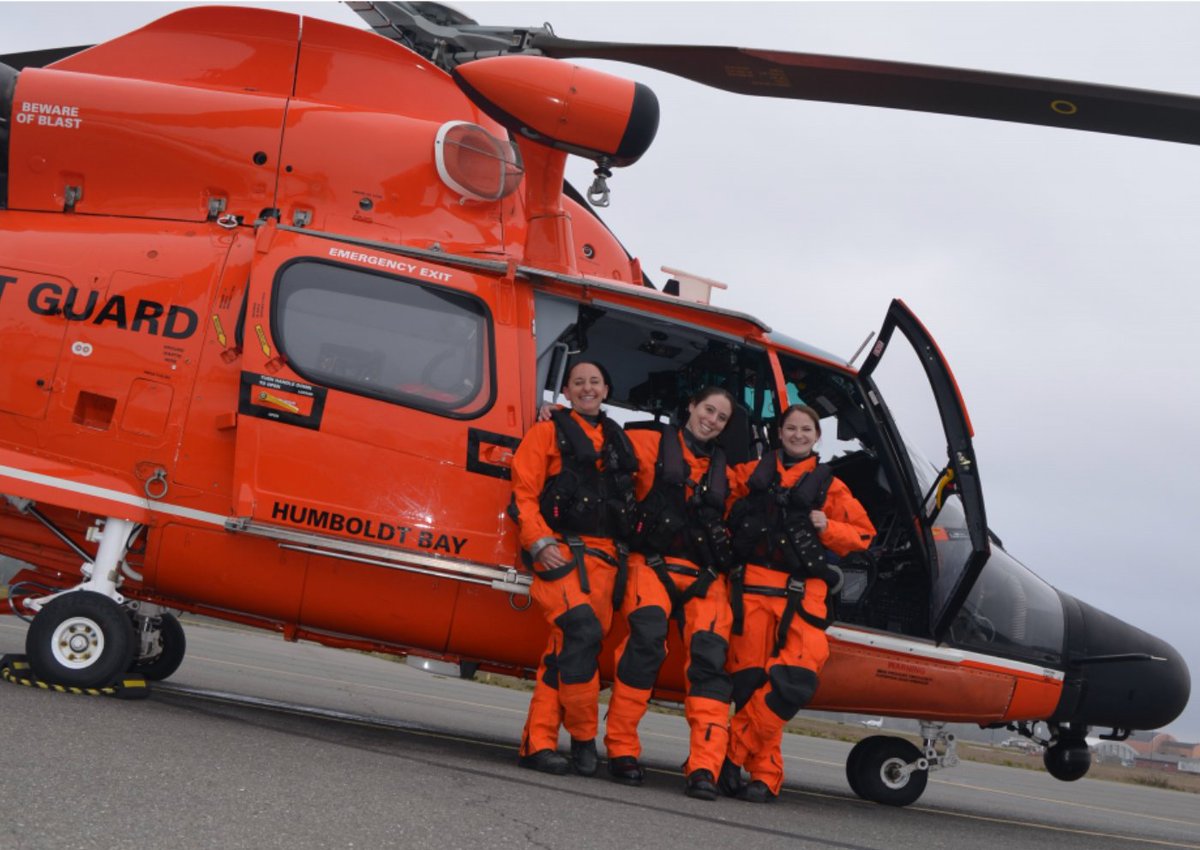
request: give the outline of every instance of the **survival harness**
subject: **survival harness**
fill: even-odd
[[[638,503],[639,521],[631,541],[632,547],[646,555],[646,562],[665,587],[672,604],[672,613],[682,626],[685,605],[692,598],[703,598],[718,574],[729,572],[733,562],[733,553],[728,532],[723,520],[725,503],[728,494],[727,465],[722,448],[714,446],[706,474],[697,482],[689,479],[690,468],[684,458],[678,428],[665,424],[661,430],[654,482],[646,497]],[[679,591],[669,573],[689,575],[696,579],[686,590]],[[667,561],[671,557],[690,561],[701,566],[697,569]]]
[[[740,566],[731,574],[731,601],[734,617],[733,632],[741,635],[743,624],[743,593],[787,598],[786,606],[780,621],[774,653],[778,653],[785,641],[793,617],[797,615],[814,627],[824,631],[832,622],[834,617],[817,618],[802,608],[806,578],[824,579],[834,593],[840,585],[840,572],[827,563],[824,549],[811,522],[810,512],[824,504],[832,479],[831,469],[821,462],[790,487],[781,486],[777,463],[777,450],[772,450],[760,459],[748,482],[750,492],[733,506],[729,519],[733,549],[740,564],[751,562],[788,574],[787,588],[744,584],[744,567]]]
[[[568,410],[560,409],[551,413],[562,462],[562,470],[546,482],[539,500],[540,511],[550,528],[563,536],[574,557],[573,561],[557,569],[533,572],[537,578],[548,581],[557,580],[578,569],[581,590],[587,594],[590,590],[584,559],[586,553],[616,566],[617,574],[613,594],[614,605],[619,607],[623,598],[627,575],[627,542],[635,522],[636,503],[634,497],[633,473],[637,470],[637,460],[632,446],[623,430],[603,413],[599,413],[599,424],[605,438],[599,454],[591,440]],[[604,551],[585,547],[580,535],[612,538],[615,542],[618,555],[616,561]],[[603,468],[596,468],[599,459]]]

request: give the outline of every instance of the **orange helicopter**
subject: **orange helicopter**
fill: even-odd
[[[738,93],[883,106],[1197,143],[1197,98],[872,60],[734,49],[569,41],[544,28],[487,27],[437,3],[350,3],[377,32],[242,6],[188,8],[99,46],[0,57],[0,390],[0,552],[30,564],[10,584],[11,609],[31,621],[25,650],[37,678],[73,688],[107,688],[131,670],[151,680],[170,677],[187,648],[175,609],[202,613],[333,646],[419,655],[517,675],[530,675],[545,639],[506,510],[511,453],[577,352],[604,363],[614,377],[609,410],[626,421],[677,417],[695,387],[719,383],[744,402],[721,439],[730,461],[751,460],[772,443],[775,413],[800,398],[823,412],[838,449],[828,462],[866,507],[879,533],[867,557],[847,561],[815,709],[918,719],[925,746],[881,734],[867,738],[849,753],[846,778],[860,797],[896,806],[918,799],[931,772],[957,762],[949,721],[1010,727],[1031,738],[1045,723],[1045,767],[1059,780],[1079,779],[1091,764],[1086,738],[1097,727],[1114,739],[1171,722],[1188,704],[1189,670],[1171,645],[1044,583],[1008,554],[988,528],[970,422],[950,368],[920,320],[895,300],[861,367],[779,333],[757,319],[710,304],[717,282],[678,271],[659,290],[589,207],[606,203],[612,169],[635,164],[656,136],[658,101],[646,86],[570,63],[571,58],[613,59],[653,67]],[[948,450],[929,460],[904,440],[875,379],[880,362],[913,358],[930,384]],[[586,198],[563,180],[569,155],[597,164]],[[684,688],[676,644],[656,692],[676,700]]]

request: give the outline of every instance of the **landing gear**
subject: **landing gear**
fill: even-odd
[[[858,796],[873,802],[894,806],[906,806],[917,800],[923,792],[928,780],[927,765],[918,748],[907,740],[889,736],[871,736],[859,742],[852,750],[846,765],[847,777],[851,787]]]
[[[23,607],[35,613],[26,637],[26,652],[32,672],[41,681],[56,685],[81,688],[105,688],[115,683],[133,664],[138,642],[124,596],[117,590],[124,555],[140,527],[129,521],[110,517],[89,532],[89,539],[99,541],[95,559],[81,565],[84,582],[74,588],[44,597],[25,600]]]
[[[140,648],[130,670],[148,680],[159,681],[167,679],[178,669],[186,653],[186,641],[183,628],[176,617],[169,613],[153,613],[155,606],[142,605],[135,619],[140,641]]]
[[[114,684],[132,665],[136,638],[130,618],[123,607],[104,595],[90,591],[73,591],[59,596],[46,603],[35,617],[27,633],[26,651],[33,674],[47,683],[86,688],[103,688]]]
[[[861,740],[851,751],[846,762],[846,775],[851,788],[859,797],[880,804],[901,807],[915,802],[925,790],[930,771],[955,766],[958,762],[955,735],[946,732],[942,723],[921,723],[924,751],[907,740],[892,736],[875,735]]]

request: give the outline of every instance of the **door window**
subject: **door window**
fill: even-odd
[[[487,308],[480,300],[462,293],[381,274],[319,262],[302,260],[285,265],[279,275],[275,291],[273,326],[279,348],[292,369],[311,382],[456,418],[478,417],[490,407],[494,393],[491,322]]]

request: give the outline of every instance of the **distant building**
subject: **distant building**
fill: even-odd
[[[1094,752],[1097,763],[1102,764],[1117,764],[1127,767],[1132,767],[1137,763],[1138,752],[1127,742],[1101,740],[1092,748]]]
[[[1160,732],[1155,734],[1148,740],[1137,740],[1131,739],[1126,742],[1136,753],[1140,763],[1147,766],[1155,766],[1170,770],[1176,769],[1191,772],[1200,772],[1200,743],[1191,743],[1178,741],[1172,735]],[[1184,763],[1189,764],[1186,769]]]

